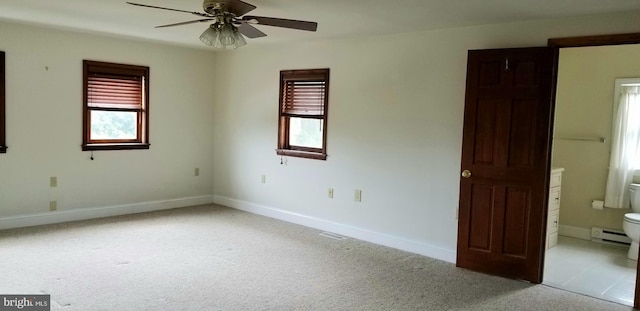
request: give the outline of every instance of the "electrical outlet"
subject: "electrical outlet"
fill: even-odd
[[[362,200],[362,190],[360,190],[356,189],[354,193],[354,201],[357,202],[361,202]]]
[[[53,200],[55,201],[50,201],[49,204],[50,211],[56,211],[57,209],[57,201]]]
[[[333,199],[334,195],[334,190],[333,188],[329,188],[328,191],[328,198]]]
[[[265,184],[266,182],[266,175],[262,175],[261,178],[261,183]]]
[[[53,176],[55,177],[50,177],[50,187],[57,187],[57,177]]]
[[[199,176],[200,174],[200,170],[199,168],[195,168],[194,171],[194,176]]]

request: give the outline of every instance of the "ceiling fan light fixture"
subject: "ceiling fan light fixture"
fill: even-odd
[[[235,42],[235,35],[234,31],[235,27],[233,25],[229,24],[223,24],[219,29],[219,39],[221,43],[225,46],[233,46]]]
[[[236,29],[234,31],[234,35],[235,41],[233,46],[236,48],[246,45],[247,43],[245,39],[241,33]]]
[[[217,49],[236,48],[246,45],[247,43],[244,36],[251,39],[264,37],[267,35],[251,25],[264,25],[292,29],[311,31],[316,31],[317,27],[317,23],[313,22],[279,18],[245,15],[257,7],[253,5],[239,0],[203,0],[203,8],[204,12],[195,12],[178,9],[128,2],[128,4],[136,6],[157,9],[187,13],[198,16],[199,19],[164,25],[156,26],[156,28],[172,27],[204,22],[213,22],[199,37],[201,41],[206,45]]]
[[[217,40],[219,43],[218,35],[219,37],[219,32],[212,26],[209,27],[201,34],[200,39],[203,43],[209,46],[214,46]]]
[[[218,49],[237,48],[248,44],[242,34],[238,30],[238,28],[230,24],[226,24],[222,25],[212,24],[201,34],[200,39],[204,44],[212,47]]]

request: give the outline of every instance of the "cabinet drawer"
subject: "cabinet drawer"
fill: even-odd
[[[556,210],[560,208],[561,188],[562,187],[554,187],[556,188],[551,188],[549,192],[549,201],[548,206],[550,211]]]
[[[556,187],[561,185],[562,172],[558,172],[556,173],[552,173],[550,176],[550,187]]]
[[[556,231],[555,233],[549,234],[547,237],[547,249],[553,247],[557,245],[558,239],[558,234]]]
[[[559,226],[559,210],[554,210],[556,211],[551,211],[548,216],[547,231],[547,235],[551,234],[552,233],[557,233]]]

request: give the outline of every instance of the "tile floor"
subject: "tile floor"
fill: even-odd
[[[546,251],[544,279],[542,284],[626,305],[633,306],[637,262],[626,258],[627,248],[619,246],[603,244],[584,240],[560,236],[558,245]]]

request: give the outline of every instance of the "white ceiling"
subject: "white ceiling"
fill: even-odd
[[[563,17],[634,10],[640,10],[640,0],[421,0],[245,0],[258,7],[250,15],[265,16],[314,21],[319,24],[317,33],[264,26],[257,26],[269,37],[248,40],[249,44],[270,43],[297,40],[311,40],[328,38],[378,35],[454,27]],[[65,29],[76,29],[81,31],[148,39],[207,49],[198,38],[207,25],[199,23],[169,28],[156,29],[154,26],[198,19],[195,15],[184,13],[132,6],[125,3],[127,0],[0,0],[0,19],[11,21],[45,25]],[[191,11],[202,11],[202,0],[128,0],[132,2]]]

